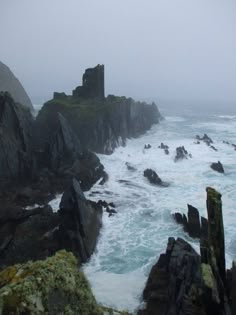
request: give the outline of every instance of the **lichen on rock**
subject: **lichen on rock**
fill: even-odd
[[[73,254],[64,250],[57,252],[54,256],[42,261],[30,262],[20,265],[10,266],[0,272],[0,314],[4,315],[15,314],[29,314],[33,315],[48,314],[56,315],[61,314],[99,315],[103,314],[101,307],[96,302],[89,285],[83,273],[78,270],[77,261]]]

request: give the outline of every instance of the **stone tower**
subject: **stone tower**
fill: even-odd
[[[75,88],[72,93],[73,93],[73,97],[78,98],[96,98],[96,97],[100,98],[104,98],[105,94],[104,87],[104,65],[99,64],[95,67],[86,69],[82,79],[82,86],[79,86]]]

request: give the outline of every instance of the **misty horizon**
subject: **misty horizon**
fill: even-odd
[[[137,99],[146,99],[155,100],[163,104],[184,104],[194,106],[201,104],[215,105],[226,104],[233,107],[236,102],[236,43],[235,39],[236,23],[236,3],[230,0],[224,1],[193,1],[181,0],[177,3],[173,1],[151,1],[147,2],[131,0],[124,4],[106,0],[85,2],[72,0],[68,2],[51,0],[49,4],[46,0],[38,2],[26,0],[10,2],[3,0],[1,6],[3,14],[0,22],[2,43],[0,60],[7,65],[21,82],[34,103],[46,101],[52,97],[54,91],[71,93],[72,89],[81,84],[81,80],[84,70],[100,63],[105,65],[105,94],[123,95]]]

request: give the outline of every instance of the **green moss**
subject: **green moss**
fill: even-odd
[[[83,273],[78,271],[77,262],[75,258],[72,254],[65,251],[60,251],[54,256],[42,261],[32,262],[7,268],[0,273],[0,298],[1,304],[0,314],[30,314],[34,315],[47,314],[70,314],[93,315],[101,315],[102,311],[96,302],[89,285]]]
[[[205,286],[211,289],[213,289],[215,284],[215,280],[212,272],[211,266],[208,264],[206,264],[202,263],[201,266],[201,272],[203,281]]]

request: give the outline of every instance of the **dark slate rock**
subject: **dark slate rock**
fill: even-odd
[[[213,163],[212,163],[210,167],[215,171],[219,172],[220,173],[224,173],[224,169],[222,164],[219,160],[216,164],[215,162]]]
[[[73,179],[71,187],[63,194],[60,206],[59,214],[61,218],[61,224],[59,228],[59,232],[63,246],[63,247],[71,250],[75,253],[79,253],[79,257],[81,262],[87,261],[90,256],[95,248],[101,225],[102,212],[94,209],[91,205],[86,199],[84,195],[78,182],[74,179]]]
[[[150,149],[152,146],[149,144],[145,144],[144,149]]]
[[[170,184],[167,183],[162,181],[160,177],[158,176],[156,172],[151,169],[146,169],[144,172],[144,177],[146,177],[149,181],[152,184],[161,186],[166,187]]]
[[[188,205],[188,231],[190,236],[194,238],[199,238],[200,236],[200,221],[199,214],[198,210],[194,207],[190,205]]]
[[[168,150],[169,148],[169,146],[164,144],[165,143],[160,143],[162,144],[157,147],[161,149]]]
[[[13,181],[24,181],[31,178],[35,168],[34,160],[32,151],[31,126],[32,128],[33,119],[30,111],[19,104],[16,104],[8,92],[1,92],[0,95],[0,163],[0,182]]]
[[[189,153],[188,155],[188,151],[184,148],[186,147],[182,146],[181,147],[177,147],[176,150],[175,162],[180,161],[178,160],[188,159]]]

